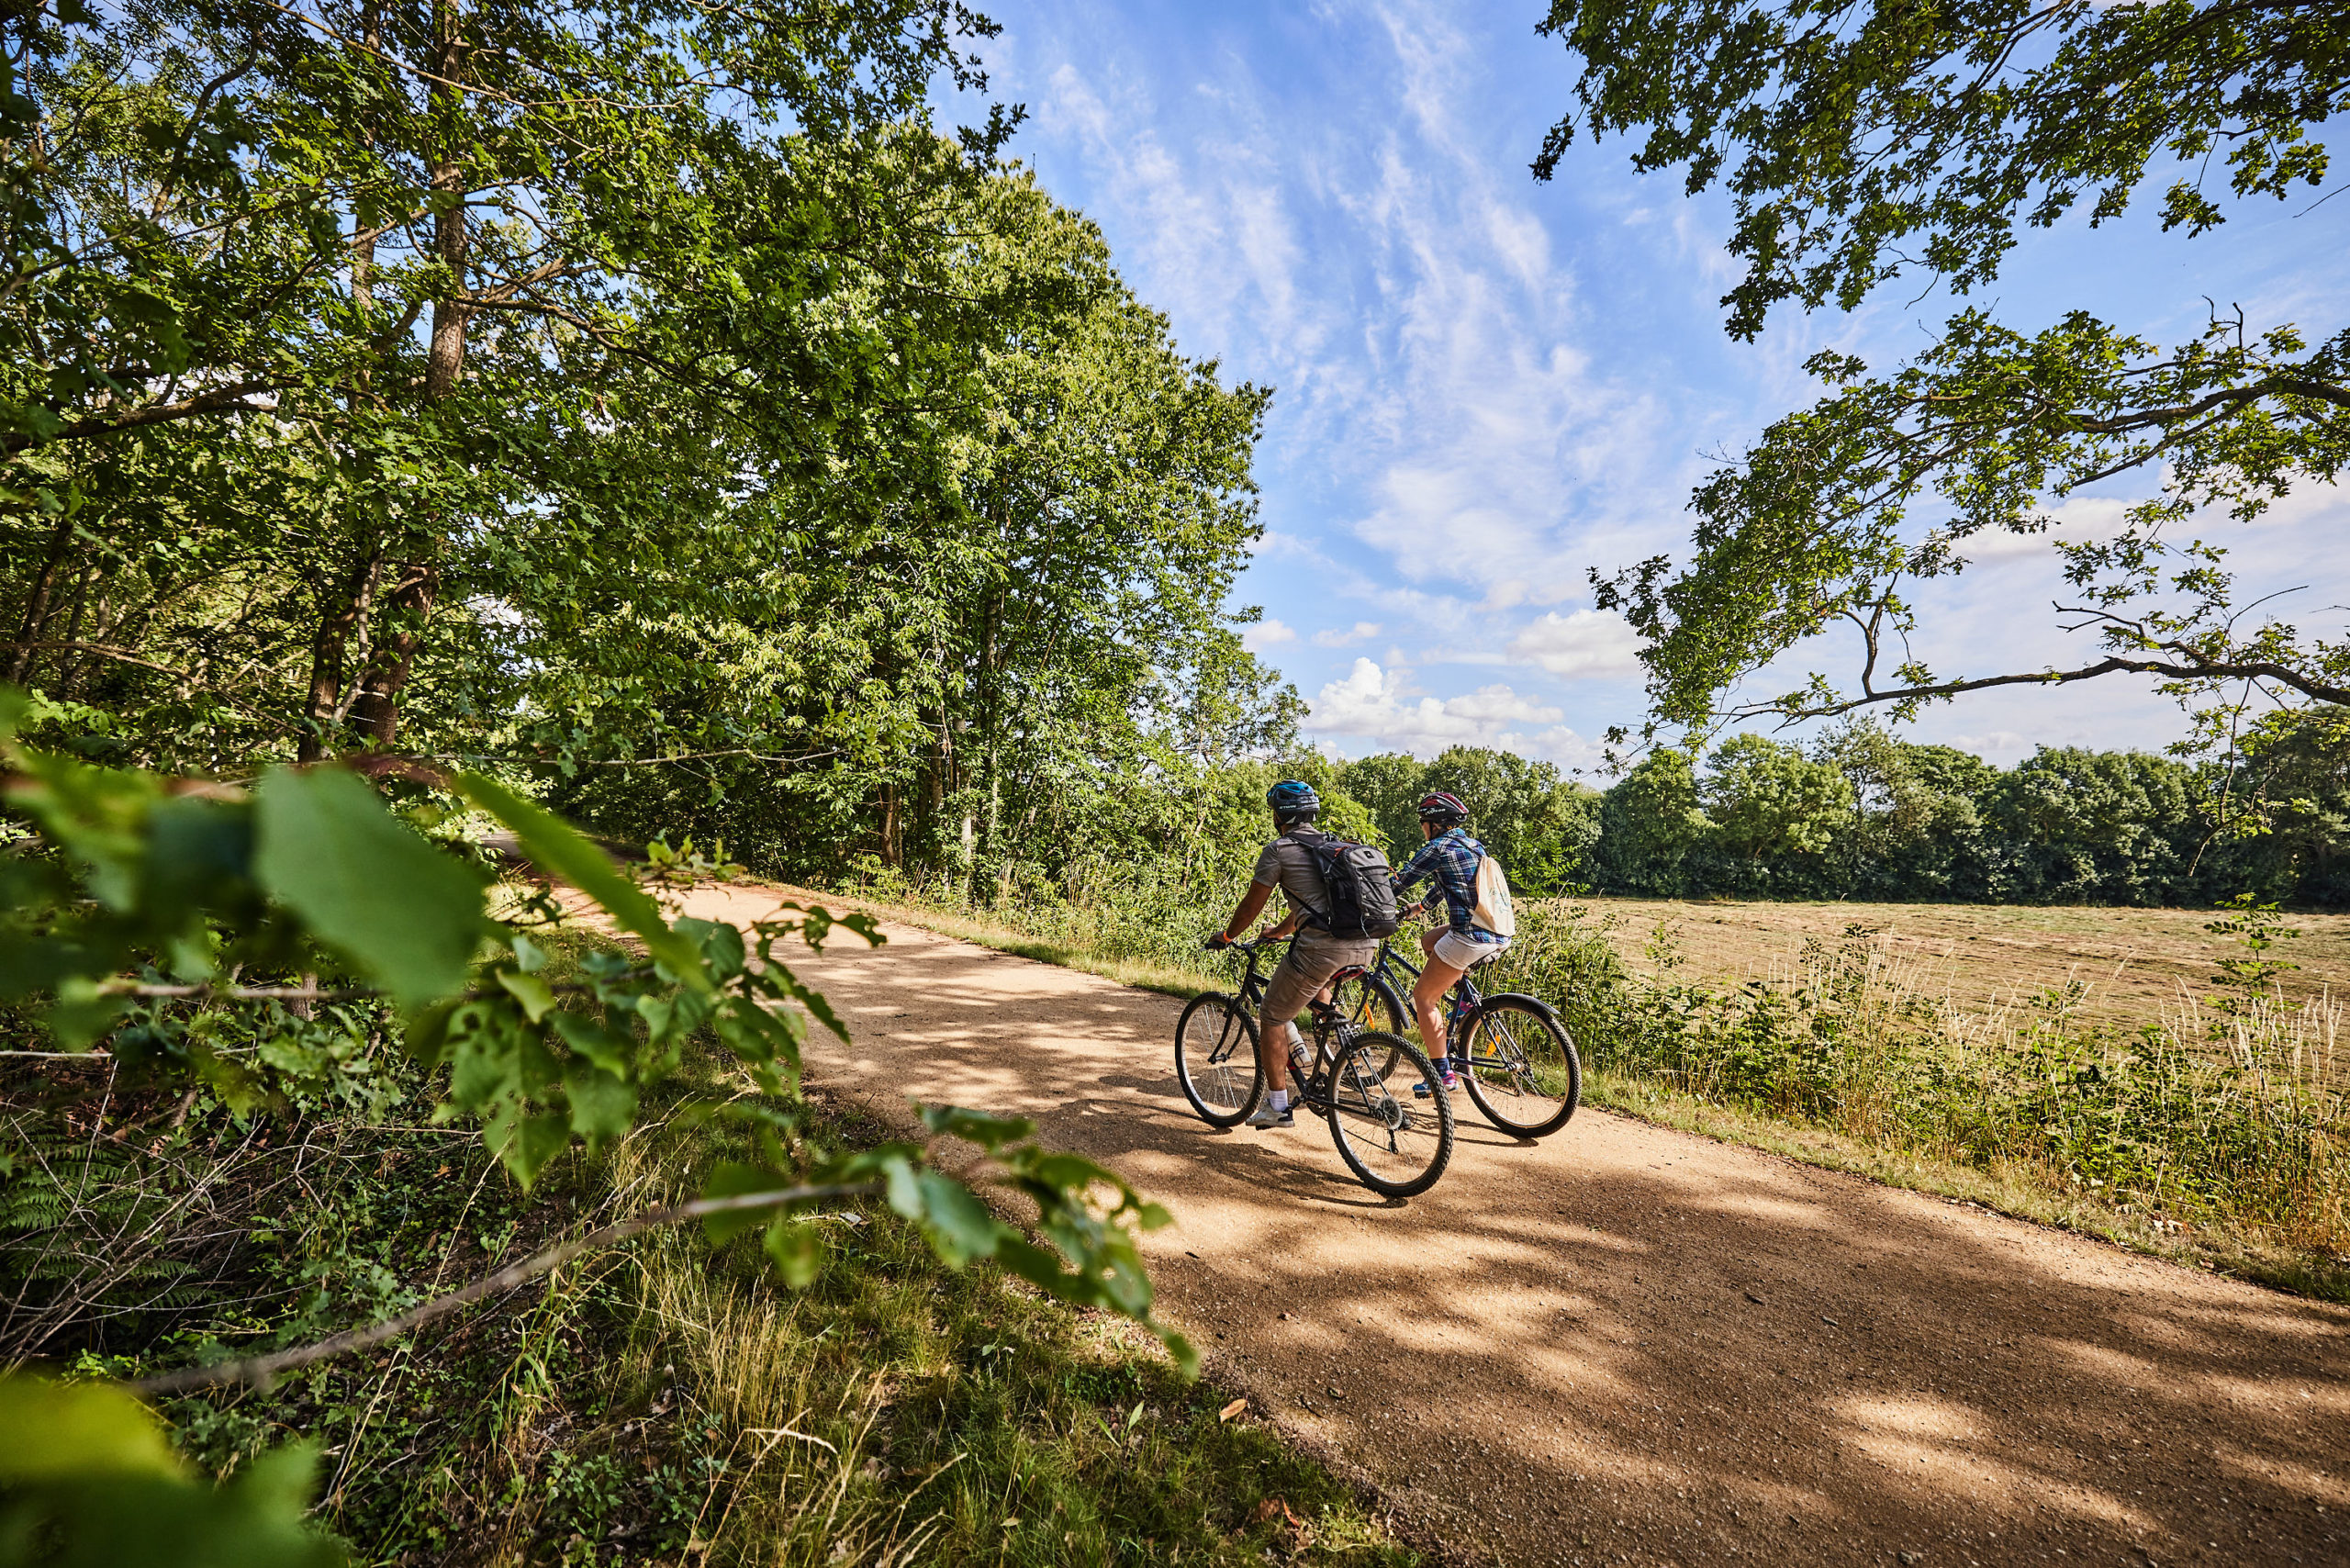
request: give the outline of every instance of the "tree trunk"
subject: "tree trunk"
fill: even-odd
[[[53,532],[48,555],[28,593],[15,647],[10,652],[6,677],[12,684],[27,684],[37,662],[36,651],[30,644],[39,642],[47,622],[55,582],[69,553],[73,538],[73,525],[70,516],[60,516]]]
[[[315,763],[325,756],[329,733],[345,711],[344,689],[347,644],[353,631],[365,627],[372,607],[373,592],[382,562],[379,544],[365,553],[339,598],[321,606],[319,625],[313,638],[310,685],[304,710],[305,726],[297,740],[297,762]],[[377,242],[355,217],[348,284],[354,315],[361,333],[373,332],[373,274]],[[374,66],[381,44],[379,6],[372,1],[364,8],[360,55],[353,66],[363,72]],[[348,390],[345,402],[355,417],[370,398],[372,377],[363,367]],[[352,537],[364,539],[368,532],[364,507],[353,509]],[[363,150],[372,151],[375,146],[374,126],[363,123],[356,137]]]
[[[433,106],[448,140],[431,163],[431,189],[455,198],[434,216],[434,252],[450,274],[432,308],[424,390],[427,410],[451,398],[461,383],[466,342],[469,232],[464,201],[467,189],[461,133],[444,128],[463,114],[463,28],[458,0],[435,0],[432,72],[442,83],[432,90]],[[398,699],[411,674],[414,656],[442,587],[438,563],[429,558],[398,561],[398,579],[383,602],[387,622],[351,711],[355,726],[379,747],[389,748],[396,744],[399,716]],[[437,554],[439,540],[425,542],[425,551]]]
[[[455,198],[434,216],[434,251],[451,274],[444,288],[433,304],[425,387],[427,404],[442,403],[453,393],[462,377],[467,315],[465,270],[468,248],[468,230],[464,197],[466,193],[461,147],[454,137],[431,170],[431,189]],[[462,81],[462,27],[456,0],[440,0],[435,8],[435,47],[432,70],[446,84],[434,88],[433,103],[442,117],[453,119],[463,109],[462,95],[454,84]]]
[[[396,743],[398,720],[398,697],[409,677],[417,647],[438,596],[440,582],[438,568],[431,563],[402,563],[400,578],[385,599],[386,633],[361,679],[361,687],[352,710],[352,724],[380,747],[389,748]]]
[[[306,727],[297,743],[297,760],[308,763],[322,759],[328,736],[350,706],[344,701],[345,657],[349,638],[354,630],[365,630],[373,609],[373,599],[382,563],[379,552],[356,566],[349,587],[341,596],[339,604],[323,611],[313,643],[310,691],[305,708]],[[363,638],[361,652],[363,661],[368,658],[368,646]]]

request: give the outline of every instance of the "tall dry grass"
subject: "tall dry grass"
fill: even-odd
[[[1860,926],[1740,985],[1702,981],[1689,976],[1668,925],[1651,934],[1646,974],[1617,961],[1602,917],[1573,904],[1535,905],[1491,987],[1530,990],[1560,1004],[1592,1065],[1717,1103],[1767,1113],[1908,1155],[2023,1174],[2054,1190],[2091,1193],[2116,1209],[2168,1224],[2222,1223],[2277,1246],[2336,1252],[2350,1239],[2350,1095],[2345,1095],[2343,1005],[2329,995],[2290,1003],[2274,985],[2181,994],[2160,1022],[2130,1032],[2082,1020],[2088,980],[1975,1010],[1953,1003],[1949,975]]]

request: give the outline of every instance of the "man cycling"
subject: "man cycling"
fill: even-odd
[[[1265,934],[1267,940],[1297,934],[1270,980],[1260,1013],[1257,1060],[1269,1093],[1245,1124],[1255,1128],[1286,1128],[1293,1126],[1289,1063],[1290,1047],[1300,1039],[1291,1021],[1348,966],[1368,966],[1376,958],[1377,939],[1340,938],[1327,932],[1329,899],[1317,857],[1309,846],[1320,836],[1314,824],[1321,804],[1311,786],[1292,779],[1277,784],[1266,794],[1279,834],[1259,855],[1251,883],[1224,930],[1207,942],[1211,950],[1226,946],[1248,930],[1278,887],[1290,902],[1288,917]]]
[[[1417,882],[1433,875],[1449,913],[1447,927],[1423,930],[1420,940],[1427,959],[1411,999],[1424,1044],[1445,1090],[1457,1088],[1459,1064],[1443,1055],[1447,1036],[1439,1013],[1440,1001],[1466,970],[1507,950],[1510,940],[1475,924],[1477,873],[1485,847],[1464,831],[1469,811],[1458,796],[1439,791],[1424,798],[1417,806],[1425,844],[1393,877],[1399,895]]]

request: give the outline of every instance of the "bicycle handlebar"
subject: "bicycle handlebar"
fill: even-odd
[[[1217,943],[1212,938],[1203,944],[1204,950],[1212,952],[1223,952],[1253,953],[1266,946],[1267,938],[1258,937],[1244,940]]]

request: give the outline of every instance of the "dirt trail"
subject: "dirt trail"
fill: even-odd
[[[811,1076],[902,1122],[907,1092],[1036,1118],[1047,1139],[1113,1163],[1179,1217],[1146,1243],[1165,1310],[1267,1414],[1348,1462],[1467,1561],[1510,1562],[2350,1562],[2350,1313],[2138,1257],[2076,1237],[1590,1110],[1541,1145],[1522,1145],[1486,1127],[1462,1098],[1460,1151],[1434,1193],[1395,1207],[1352,1182],[1318,1121],[1287,1132],[1213,1132],[1190,1114],[1170,1070],[1175,1000],[891,924],[879,950],[849,939],[798,969],[841,1009],[857,1046],[818,1045]],[[745,924],[772,913],[774,892],[710,888],[691,897],[688,913]]]

